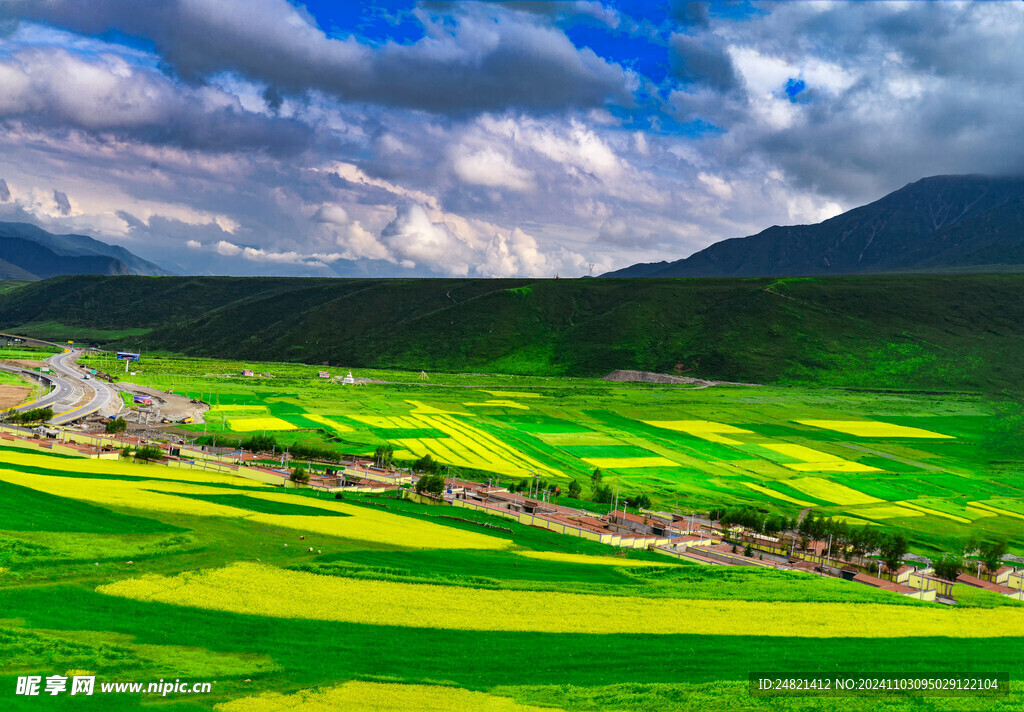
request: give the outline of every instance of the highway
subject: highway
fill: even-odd
[[[74,361],[83,353],[80,349],[51,356],[45,362],[55,372],[51,374],[43,373],[14,366],[0,365],[0,369],[46,382],[50,385],[51,389],[47,395],[14,408],[18,412],[47,407],[51,407],[55,413],[54,417],[48,422],[52,425],[65,425],[85,416],[95,413],[118,398],[116,392],[104,382],[93,379],[85,379],[83,370]],[[74,407],[70,406],[87,398],[86,402]]]
[[[56,414],[49,422],[53,425],[63,425],[96,412],[112,402],[118,397],[113,389],[102,381],[95,379],[85,380],[83,370],[73,362],[82,354],[82,350],[73,350],[50,357],[46,362],[57,374],[62,385],[82,390],[88,396],[91,390],[92,398],[84,404]]]

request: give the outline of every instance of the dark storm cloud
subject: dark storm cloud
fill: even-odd
[[[86,4],[62,0],[43,3],[14,1],[5,3],[0,12],[59,25],[74,31],[92,33],[116,30],[152,41],[165,63],[186,79],[198,81],[220,72],[234,72],[292,94],[317,89],[345,100],[455,114],[516,108],[539,112],[575,107],[599,107],[609,100],[628,102],[630,77],[622,68],[606,62],[589,49],[577,49],[561,31],[534,19],[468,4],[452,21],[435,24],[426,16],[425,38],[411,45],[389,43],[370,47],[353,38],[333,39],[323,33],[306,13],[281,0],[239,0],[202,4],[173,1],[149,5],[141,12],[137,3],[120,0],[95,0]]]
[[[11,194],[8,185],[4,179],[0,179],[0,202],[8,202],[11,198]]]
[[[308,126],[293,119],[270,117],[245,111],[235,98],[210,90],[204,92],[178,86],[159,73],[149,69],[131,66],[118,58],[81,56],[61,49],[27,48],[0,58],[0,70],[8,83],[0,108],[0,121],[13,120],[47,129],[72,129],[153,144],[174,146],[189,150],[220,151],[257,151],[277,155],[291,155],[310,145],[312,133]]]
[[[671,45],[673,51],[672,66],[675,75],[681,80],[689,84],[704,85],[722,92],[730,92],[740,84],[731,59],[723,44],[712,36],[697,37],[681,34],[672,36]]]
[[[710,19],[708,3],[704,2],[681,1],[675,0],[672,4],[671,12],[672,18],[684,26],[689,27],[698,27],[702,28],[708,26]]]
[[[71,211],[71,206],[67,196],[63,191],[53,190],[53,199],[59,214],[65,216],[70,215]]]

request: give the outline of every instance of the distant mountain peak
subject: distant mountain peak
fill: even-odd
[[[639,264],[602,275],[606,277],[758,277],[835,275],[905,271],[958,271],[982,268],[1024,270],[1024,176],[988,176],[971,174],[930,176],[909,184],[873,202],[813,225],[773,226],[755,235],[718,242],[684,259],[671,262]]]
[[[83,274],[118,275],[171,275],[169,271],[136,255],[122,247],[108,244],[87,236],[74,234],[55,235],[33,224],[21,222],[0,222],[0,279],[42,279],[60,275]]]

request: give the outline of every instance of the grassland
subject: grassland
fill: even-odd
[[[6,709],[38,709],[41,700],[11,695],[17,675],[96,674],[98,681],[217,680],[210,695],[47,697],[46,704],[58,709],[136,709],[158,703],[163,710],[475,709],[516,712],[537,708],[593,711],[727,709],[762,710],[1011,710],[1024,703],[1024,689],[999,698],[787,699],[749,697],[746,682],[750,670],[787,669],[831,674],[865,668],[879,673],[1003,671],[1018,680],[1024,669],[1020,656],[1022,605],[982,596],[955,610],[847,582],[798,573],[685,566],[648,552],[624,551],[507,522],[507,531],[479,527],[485,516],[466,511],[461,521],[439,517],[436,508],[382,496],[348,496],[342,501],[271,488],[243,478],[154,465],[88,460],[11,447],[0,456],[3,499],[12,504],[0,514],[0,688]],[[358,529],[337,528],[337,522],[358,522]]]

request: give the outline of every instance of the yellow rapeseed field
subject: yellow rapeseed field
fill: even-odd
[[[485,390],[482,391],[496,397],[525,398],[542,398],[541,394],[534,392],[519,392],[495,390]]]
[[[164,481],[132,481],[37,475],[6,470],[0,468],[0,479],[34,489],[96,504],[199,516],[218,516],[247,519],[253,522],[292,529],[307,533],[316,533],[356,540],[422,549],[505,549],[512,545],[510,541],[480,533],[461,530],[372,509],[347,505],[339,502],[321,503],[314,499],[303,499],[302,503],[332,509],[352,516],[336,517],[309,515],[289,515],[262,513],[203,500],[174,496],[175,493],[205,495],[242,494],[280,501],[295,502],[286,495],[271,492],[263,493]]]
[[[499,400],[494,399],[481,402],[467,402],[462,404],[468,407],[492,407],[511,408],[525,410],[530,410],[529,406],[524,405],[512,400]]]
[[[262,484],[239,476],[192,468],[171,468],[163,465],[122,460],[102,460],[82,457],[73,459],[55,458],[49,453],[27,451],[23,452],[5,452],[3,465],[24,465],[51,470],[57,473],[64,471],[101,476],[106,475],[127,475],[155,479],[165,479],[182,480],[203,484],[227,484],[253,486],[263,486]]]
[[[545,551],[518,550],[512,553],[528,558],[569,563],[584,564],[607,565],[625,567],[677,567],[678,564],[667,561],[663,562],[628,559],[614,556],[596,556]]]
[[[148,575],[101,586],[96,590],[107,595],[209,609],[277,617],[458,630],[524,631],[606,634],[624,633],[856,638],[954,637],[958,638],[1015,637],[1024,629],[1024,608],[961,609],[938,606],[893,606],[871,603],[809,602],[767,602],[634,597],[514,590],[497,590],[324,576],[241,561],[222,569],[185,573],[171,577]],[[362,602],[366,605],[324,606],[309,603],[314,601]],[[481,616],[481,611],[499,612]]]
[[[797,479],[785,480],[786,484],[810,496],[824,501],[842,505],[853,505],[874,504],[884,502],[882,500],[837,483],[819,477],[806,477]]]
[[[250,418],[249,417],[239,418],[230,417],[229,422],[231,430],[238,432],[252,432],[265,430],[270,431],[276,431],[295,430],[296,426],[280,418],[271,416]]]
[[[251,404],[242,405],[240,404],[217,404],[210,409],[210,414],[252,414],[265,413],[269,412],[269,406],[265,405]]]
[[[799,471],[869,472],[879,472],[878,468],[847,460],[834,455],[803,446],[783,443],[784,444],[764,444],[760,446],[793,459],[801,460],[801,463],[779,463],[784,467]]]
[[[336,432],[348,432],[353,430],[353,428],[322,415],[316,414],[306,413],[304,417],[332,429]]]
[[[885,503],[860,507],[852,512],[861,517],[866,517],[872,519],[896,518],[924,516],[924,513],[912,508],[907,508],[895,503]]]
[[[806,502],[776,491],[764,486],[748,482],[742,482],[743,485],[755,491],[773,498],[803,507],[812,507],[816,506],[814,503]]]
[[[676,462],[660,456],[648,456],[646,457],[604,458],[581,458],[587,463],[601,469],[622,469],[656,467],[676,467],[680,466]]]
[[[413,709],[422,712],[461,712],[465,710],[484,712],[557,712],[556,708],[521,705],[510,698],[445,686],[352,681],[341,685],[319,690],[305,690],[287,695],[274,692],[232,700],[215,706],[216,712],[336,712],[341,709],[350,712],[406,712]]]
[[[681,420],[677,421],[642,421],[651,426],[682,432],[706,440],[723,444],[738,445],[743,443],[735,439],[727,437],[722,434],[754,434],[750,431],[726,424],[703,420]]]
[[[967,506],[972,509],[976,509],[985,512],[998,516],[1004,516],[1013,518],[1024,519],[1024,515],[1004,509],[999,508],[983,502],[974,501],[976,502],[970,502]]]
[[[912,509],[924,515],[940,517],[945,518],[965,524],[970,524],[971,520],[967,518],[923,506],[910,501],[902,501],[897,504],[903,507]]]
[[[860,437],[884,437],[934,439],[951,439],[954,437],[918,428],[898,425],[875,421],[819,420],[797,420],[798,423],[814,427],[831,430]]]

